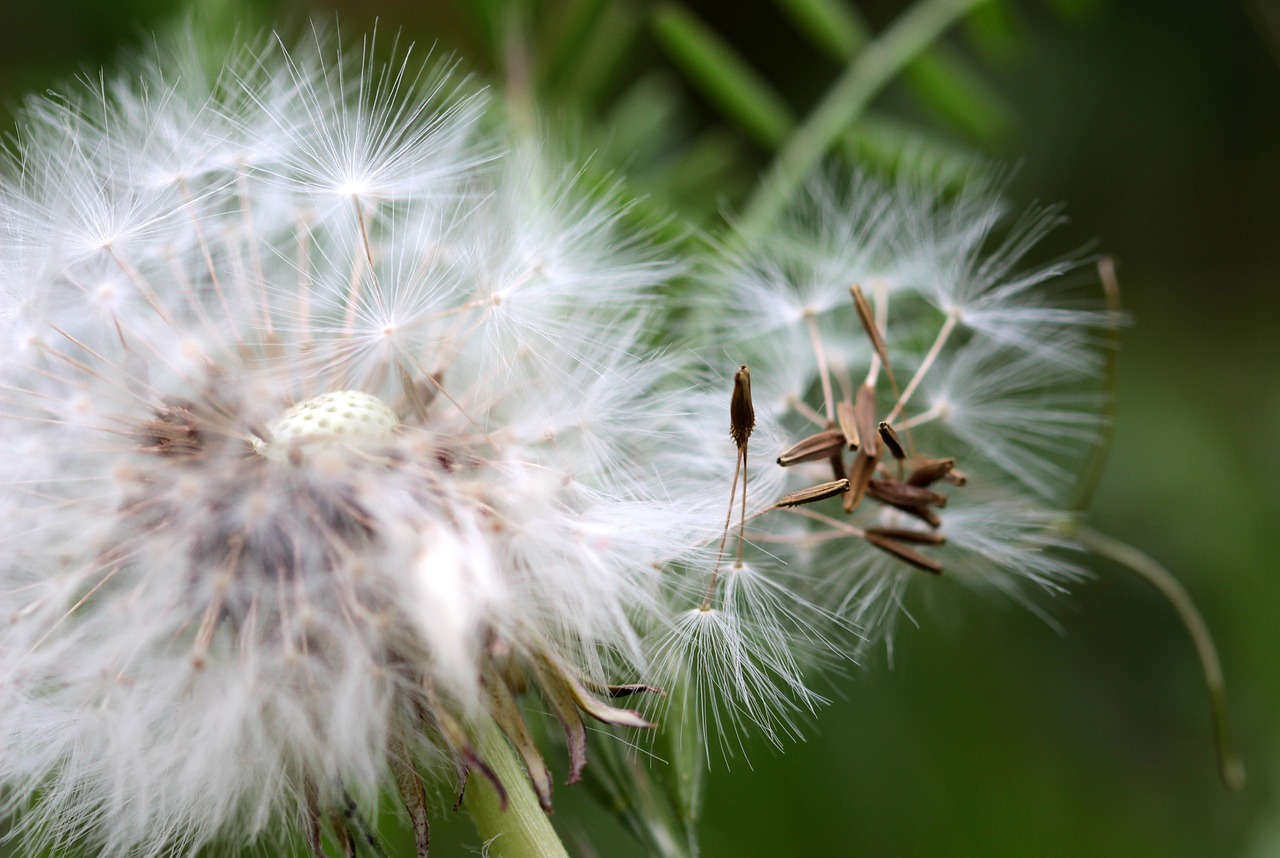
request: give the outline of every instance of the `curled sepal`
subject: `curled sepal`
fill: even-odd
[[[491,664],[484,672],[483,681],[489,696],[489,713],[500,730],[512,744],[523,761],[540,806],[547,813],[552,812],[552,775],[535,744],[522,717],[510,688],[505,680]]]
[[[537,668],[544,690],[559,685],[557,693],[566,695],[579,710],[606,724],[645,729],[657,726],[633,710],[612,707],[598,698],[566,667],[549,655],[544,653],[537,657]],[[627,693],[634,693],[639,690],[655,690],[644,686],[623,686],[630,689]],[[610,696],[623,696],[614,694],[613,690],[609,689]]]
[[[323,817],[315,785],[309,779],[304,782],[305,807],[303,831],[305,841],[314,858],[326,858],[323,843]]]
[[[586,737],[585,728],[579,711],[573,698],[561,684],[548,677],[541,675],[544,671],[540,669],[540,687],[544,698],[564,729],[569,757],[569,775],[566,784],[574,784],[580,780],[586,763]]]
[[[334,813],[331,817],[332,828],[339,853],[344,858],[357,858],[356,840],[350,835],[345,817],[340,814]]]
[[[429,703],[436,728],[454,756],[459,768],[459,798],[456,806],[460,806],[466,790],[466,783],[472,771],[478,772],[484,779],[491,783],[498,798],[501,809],[505,810],[508,799],[506,790],[498,776],[477,752],[471,740],[461,725],[444,708],[437,695],[428,687],[425,691]]]
[[[393,755],[390,764],[396,783],[409,816],[414,834],[417,858],[427,858],[430,839],[430,826],[426,803],[426,793],[424,784],[407,757]]]

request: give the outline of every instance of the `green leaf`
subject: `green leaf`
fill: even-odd
[[[683,6],[667,3],[656,7],[653,20],[656,36],[689,78],[720,111],[758,141],[771,149],[779,147],[795,124],[791,112],[783,98],[735,52],[733,48]]]
[[[661,174],[662,185],[666,195],[685,211],[687,217],[700,220],[716,211],[717,205],[745,190],[751,174],[741,169],[745,155],[743,143],[725,130],[711,129],[698,136],[669,160]]]
[[[674,135],[679,102],[678,86],[671,76],[656,71],[639,79],[620,96],[606,116],[603,126],[609,130],[609,148],[615,149],[621,157],[633,162],[657,159],[660,151],[667,146]]]

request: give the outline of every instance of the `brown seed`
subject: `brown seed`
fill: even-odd
[[[846,513],[851,513],[861,502],[876,471],[876,460],[867,454],[865,446],[856,456],[849,479],[850,487],[843,500],[843,508]]]
[[[927,545],[943,545],[946,540],[944,536],[938,533],[900,528],[866,528],[866,534],[899,541]]]
[[[837,405],[837,417],[839,427],[844,436],[850,450],[856,450],[859,446],[859,438],[856,426],[855,412],[853,403],[847,400],[842,400]]]
[[[918,507],[929,506],[946,507],[947,496],[923,487],[915,486],[897,480],[886,479],[870,481],[867,492],[877,499],[900,508],[905,506]]]
[[[876,324],[873,311],[859,285],[855,284],[849,288],[860,320],[876,353],[889,374],[892,374],[885,342]]]
[[[776,464],[786,467],[796,464],[827,459],[840,454],[845,442],[844,434],[838,430],[827,430],[808,437],[798,442],[778,456]]]
[[[788,493],[775,504],[775,508],[800,506],[805,504],[818,502],[844,493],[850,488],[850,482],[846,479],[841,479],[824,483],[808,488]]]
[[[941,574],[943,568],[941,563],[923,555],[892,539],[881,536],[868,530],[864,538],[872,545],[920,570],[936,575]]]
[[[878,458],[880,453],[878,427],[878,422],[875,415],[876,405],[874,388],[865,384],[858,388],[854,404],[854,424],[857,435],[861,443],[862,452],[874,459]]]
[[[951,458],[932,459],[927,458],[913,460],[913,469],[909,474],[906,481],[910,485],[923,487],[928,486],[951,473],[955,465],[955,459]]]
[[[730,407],[731,424],[730,433],[739,450],[744,448],[754,428],[755,420],[751,391],[750,373],[747,365],[741,365],[734,378],[734,387]]]
[[[837,480],[846,479],[847,475],[844,464],[843,458],[841,453],[837,453],[828,460],[832,470],[832,479]]]
[[[880,422],[878,425],[878,435],[885,444],[894,458],[900,461],[904,460],[906,455],[900,440],[897,434],[890,424],[886,422]]]

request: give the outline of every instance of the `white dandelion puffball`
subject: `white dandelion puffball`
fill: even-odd
[[[583,768],[583,713],[617,725],[647,726],[637,713],[605,705],[610,682],[645,682],[644,633],[666,613],[663,568],[715,540],[720,513],[698,492],[703,462],[681,438],[688,420],[666,390],[676,364],[650,352],[656,290],[676,269],[625,228],[607,189],[581,188],[529,146],[506,155],[478,130],[482,99],[459,94],[445,74],[407,60],[375,66],[371,48],[345,55],[321,37],[309,48],[248,50],[211,78],[198,57],[178,52],[142,62],[135,76],[29,104],[0,189],[0,318],[3,322],[0,584],[0,801],[25,849],[84,843],[102,855],[146,855],[244,844],[300,828],[318,850],[320,821],[394,780],[416,821],[423,801],[419,776],[486,771],[474,731],[494,721],[519,748],[540,801],[549,809],[551,780],[512,700],[517,676],[537,687],[567,732],[573,780]],[[705,486],[718,500],[731,457]]]

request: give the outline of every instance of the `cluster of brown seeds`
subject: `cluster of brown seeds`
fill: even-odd
[[[932,574],[940,574],[944,568],[938,560],[922,552],[921,548],[945,544],[938,511],[946,506],[948,497],[933,488],[940,481],[962,487],[968,480],[958,469],[954,458],[934,458],[915,454],[909,429],[905,441],[888,421],[877,419],[875,382],[879,370],[874,367],[867,382],[858,387],[855,395],[836,402],[821,430],[796,442],[777,457],[777,465],[784,467],[823,461],[830,463],[833,480],[786,494],[771,509],[797,508],[839,496],[845,514],[851,514],[868,498],[922,522],[928,528],[886,527],[857,528],[841,524],[834,534],[858,536],[876,548],[913,567]],[[747,439],[754,427],[754,412],[750,400],[750,374],[744,365],[737,372],[731,406],[731,434],[738,448],[738,468],[744,472],[743,502],[745,507],[745,475]],[[893,377],[885,342],[862,290],[856,284],[850,290],[854,305],[879,361],[902,403],[906,401]],[[820,354],[824,392],[830,401],[831,386]],[[828,517],[806,511],[812,518],[833,523]],[[881,461],[886,451],[894,465]],[[852,462],[846,462],[846,453],[853,453]]]

